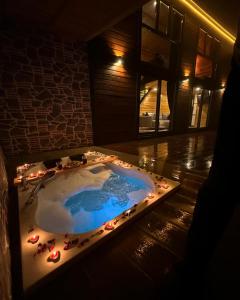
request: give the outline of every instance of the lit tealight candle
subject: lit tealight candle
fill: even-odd
[[[19,181],[22,181],[23,176],[21,174],[18,178]]]
[[[50,255],[47,260],[49,262],[54,262],[55,263],[59,261],[60,259],[60,251],[53,251]]]
[[[131,210],[131,209],[130,209],[126,211],[126,213],[129,217]]]
[[[113,230],[114,228],[114,226],[112,222],[108,222],[105,226],[105,230]]]
[[[44,171],[40,170],[39,170],[37,174],[39,177],[43,176],[44,175]]]
[[[29,177],[31,178],[35,177],[35,174],[34,173],[30,173]]]
[[[150,199],[154,198],[154,194],[153,193],[149,193],[148,196],[149,200]]]
[[[38,242],[39,238],[39,235],[33,235],[32,237],[28,239],[28,242],[34,244],[37,242]]]
[[[168,189],[169,185],[166,183],[161,183],[160,186],[165,189]]]

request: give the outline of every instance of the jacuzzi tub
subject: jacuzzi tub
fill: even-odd
[[[28,201],[31,194],[38,182],[41,183],[41,176],[36,175],[39,171],[44,172],[42,162],[35,163],[33,168],[28,169],[29,175],[25,176],[27,183],[26,189],[20,177],[15,178],[14,182],[18,188],[18,200],[20,228],[23,288],[25,292],[29,292],[50,276],[50,272],[61,271],[61,266],[85,254],[101,242],[109,238],[127,225],[138,216],[178,187],[178,183],[125,162],[112,155],[105,155],[96,151],[85,154],[89,157],[86,165],[75,165],[73,161],[68,167],[68,159],[64,160],[66,164],[65,168],[50,170],[56,174],[47,181],[43,178],[44,188],[40,189],[33,201]],[[35,176],[30,176],[34,169]],[[22,165],[18,167],[25,169]]]
[[[45,231],[56,233],[69,233],[74,234],[85,233],[96,229],[111,220],[140,202],[150,193],[155,193],[155,188],[153,180],[147,175],[131,169],[124,168],[113,163],[99,164],[80,169],[79,168],[70,170],[66,173],[61,173],[38,192],[38,202],[35,216],[37,225]]]

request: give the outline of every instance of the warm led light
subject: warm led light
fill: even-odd
[[[229,32],[222,26],[213,18],[205,11],[194,2],[191,0],[181,0],[179,1],[189,9],[197,16],[214,29],[218,34],[222,36],[231,43],[235,43],[236,37]]]
[[[202,89],[200,87],[196,87],[195,89],[196,91],[200,91]]]
[[[159,89],[155,88],[152,90],[156,92],[156,91]]]
[[[116,65],[119,66],[121,66],[123,64],[123,60],[124,59],[120,58],[116,61]]]

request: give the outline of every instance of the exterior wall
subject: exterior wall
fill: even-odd
[[[0,30],[0,138],[0,142],[7,156],[16,155],[23,152],[28,153],[57,149],[75,148],[84,145],[92,144],[92,132],[88,64],[88,58],[85,44],[77,43],[66,43],[49,34],[43,34],[39,32],[22,32],[14,30],[4,31]]]
[[[9,244],[8,223],[7,217],[8,215],[8,186],[6,170],[5,171],[4,157],[0,146],[0,267],[0,299],[5,300],[11,300],[11,276],[10,255]]]
[[[122,21],[107,31],[90,42],[89,48],[91,67],[92,108],[93,114],[94,142],[97,144],[103,144],[131,140],[137,138],[137,72],[135,68],[137,62],[139,58],[138,33],[138,12]],[[123,61],[122,65],[117,65],[118,57],[122,57]]]
[[[194,74],[195,62],[195,58],[197,45],[198,31],[198,27],[194,25],[194,21],[185,16],[184,20],[182,40],[180,51],[180,70],[179,75],[183,76],[187,75],[192,77]],[[190,107],[192,96],[192,90],[191,81],[185,83],[180,80],[178,84],[175,101],[175,106],[173,122],[173,131],[176,133],[185,133],[188,129],[190,114]]]
[[[218,124],[218,120],[221,107],[222,95],[223,93],[222,84],[226,82],[230,68],[233,46],[227,41],[220,36],[213,30],[204,23],[201,23],[199,19],[197,18],[183,7],[178,0],[174,0],[172,5],[181,12],[184,16],[183,37],[180,51],[181,63],[181,73],[183,77],[186,73],[189,77],[189,83],[183,83],[180,77],[175,101],[175,110],[173,126],[173,132],[180,133],[188,132],[196,129],[189,129],[191,113],[190,109],[191,105],[193,89],[194,86],[199,85],[203,88],[209,89],[213,91],[213,93],[209,110],[208,128],[216,131]],[[202,80],[198,80],[198,83],[194,83],[195,77],[195,62],[196,58],[199,28],[202,28],[212,36],[218,39],[221,43],[220,50],[216,59],[217,69],[215,76],[211,79]]]

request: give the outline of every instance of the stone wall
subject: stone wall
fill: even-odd
[[[80,146],[92,144],[92,127],[89,84],[88,59],[85,43],[67,43],[56,38],[52,35],[39,32],[24,32],[13,30],[0,31],[0,142],[6,155],[16,155],[20,153],[28,153],[59,149],[75,148]]]
[[[7,231],[8,224],[7,217],[8,213],[7,209],[8,193],[8,189],[7,176],[4,163],[4,159],[1,147],[0,148],[0,300],[7,300],[11,299],[11,286],[10,255],[9,246],[8,229]]]

